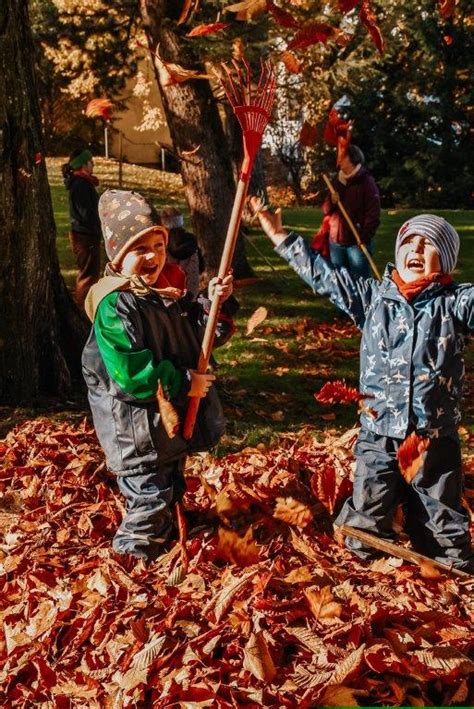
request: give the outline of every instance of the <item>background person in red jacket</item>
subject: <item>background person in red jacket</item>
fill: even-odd
[[[99,194],[96,189],[99,183],[98,179],[93,175],[93,154],[88,148],[75,150],[70,157],[69,162],[62,166],[64,182],[69,194],[70,238],[70,243],[78,265],[78,273],[76,281],[75,298],[78,305],[83,309],[85,299],[91,286],[99,280],[101,273],[101,229],[98,211]]]
[[[365,161],[364,154],[358,146],[351,144],[342,158],[339,165],[340,169],[336,179],[333,184],[338,195],[328,196],[323,206],[323,213],[329,217],[329,243],[330,259],[337,268],[346,267],[354,277],[370,277],[370,266],[364,254],[358,246],[351,230],[336,203],[340,200],[351,218],[362,240],[367,245],[368,249],[372,254],[372,242],[377,228],[380,222],[380,197],[378,188],[372,176],[364,165]]]

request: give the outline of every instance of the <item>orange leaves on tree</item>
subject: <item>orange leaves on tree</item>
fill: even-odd
[[[438,5],[439,14],[443,20],[447,20],[453,15],[455,10],[456,0],[439,0]]]
[[[280,54],[279,58],[283,63],[287,70],[292,73],[296,74],[300,74],[302,71],[302,64],[298,59],[291,51],[285,51]]]
[[[444,43],[449,46],[454,42],[454,38],[450,35],[444,35],[443,38]]]
[[[430,438],[419,436],[416,432],[412,432],[399,447],[397,454],[397,459],[400,471],[407,482],[411,482],[418,472],[423,462],[424,456],[430,444]]]
[[[297,29],[300,24],[296,18],[290,13],[277,6],[272,0],[267,0],[267,7],[270,12],[273,16],[276,22],[281,26],[288,29]]]
[[[315,144],[317,137],[317,133],[318,131],[317,126],[312,125],[308,121],[304,121],[300,133],[299,137],[299,141],[303,146],[307,147],[311,147]]]
[[[380,53],[383,54],[384,48],[384,44],[382,35],[378,25],[376,16],[372,9],[368,0],[363,0],[360,8],[359,15],[361,21],[367,29],[375,44]]]
[[[112,100],[105,98],[100,98],[98,99],[93,99],[90,101],[88,103],[85,110],[85,115],[90,118],[101,118],[106,121],[111,121],[111,112],[113,107]]]
[[[219,23],[206,24],[202,24],[195,27],[186,35],[189,37],[193,37],[204,36],[216,33],[225,29],[229,27],[230,23],[217,22]]]
[[[326,23],[312,22],[304,26],[298,31],[293,39],[289,43],[286,50],[300,50],[318,43],[326,44],[329,39],[337,35],[338,31],[336,28]]]
[[[277,519],[283,521],[292,526],[303,528],[312,522],[314,516],[311,508],[307,505],[291,497],[280,497],[276,499],[276,504],[272,515]]]
[[[340,403],[345,404],[360,401],[367,397],[360,393],[356,388],[347,386],[343,380],[336,380],[334,381],[326,382],[318,393],[314,395],[315,399],[321,403],[326,404]]]

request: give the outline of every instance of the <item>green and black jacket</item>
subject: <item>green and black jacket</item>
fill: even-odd
[[[161,424],[156,395],[159,382],[183,422],[189,399],[190,378],[188,370],[196,367],[210,301],[201,294],[196,302],[185,296],[178,300],[168,300],[151,290],[136,290],[128,280],[118,277],[116,289],[111,290],[110,285],[104,291],[103,282],[93,287],[99,295],[99,302],[93,313],[93,325],[82,356],[83,372],[89,391],[89,400],[98,437],[105,452],[109,469],[120,475],[143,474],[187,453],[209,449],[217,443],[223,433],[225,423],[221,405],[214,385],[201,403],[193,437],[188,443],[179,433],[170,439]],[[216,336],[216,346],[224,344],[233,332],[232,314],[239,307],[233,298],[224,305]],[[105,281],[114,282],[109,276]]]

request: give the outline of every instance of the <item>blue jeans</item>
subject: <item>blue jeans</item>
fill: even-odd
[[[351,274],[355,278],[361,277],[368,278],[371,276],[370,266],[366,257],[360,248],[356,245],[350,246],[346,246],[330,241],[329,245],[331,261],[335,267],[340,268],[345,267]],[[368,252],[372,254],[372,244],[367,245]]]

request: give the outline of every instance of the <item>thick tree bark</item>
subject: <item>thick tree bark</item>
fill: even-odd
[[[69,296],[60,274],[55,247],[55,226],[43,154],[39,107],[33,64],[33,48],[26,0],[4,0],[0,5],[0,203],[0,298],[1,306],[0,329],[0,400],[5,403],[33,403],[43,395],[61,395],[70,389],[72,378],[78,371],[80,345],[86,330],[85,323]]]
[[[168,125],[175,150],[179,155],[200,146],[198,153],[190,159],[181,161],[181,173],[190,210],[193,227],[204,254],[207,269],[212,276],[217,272],[235,193],[235,185],[227,143],[215,98],[208,80],[193,80],[178,84],[164,85],[158,80]],[[141,16],[152,47],[159,45],[160,56],[163,60],[205,73],[205,68],[197,62],[188,49],[183,48],[170,20],[176,20],[182,7],[182,3],[163,0],[140,0]],[[251,270],[246,260],[243,239],[239,239],[233,264],[235,277],[240,278],[250,275]]]

